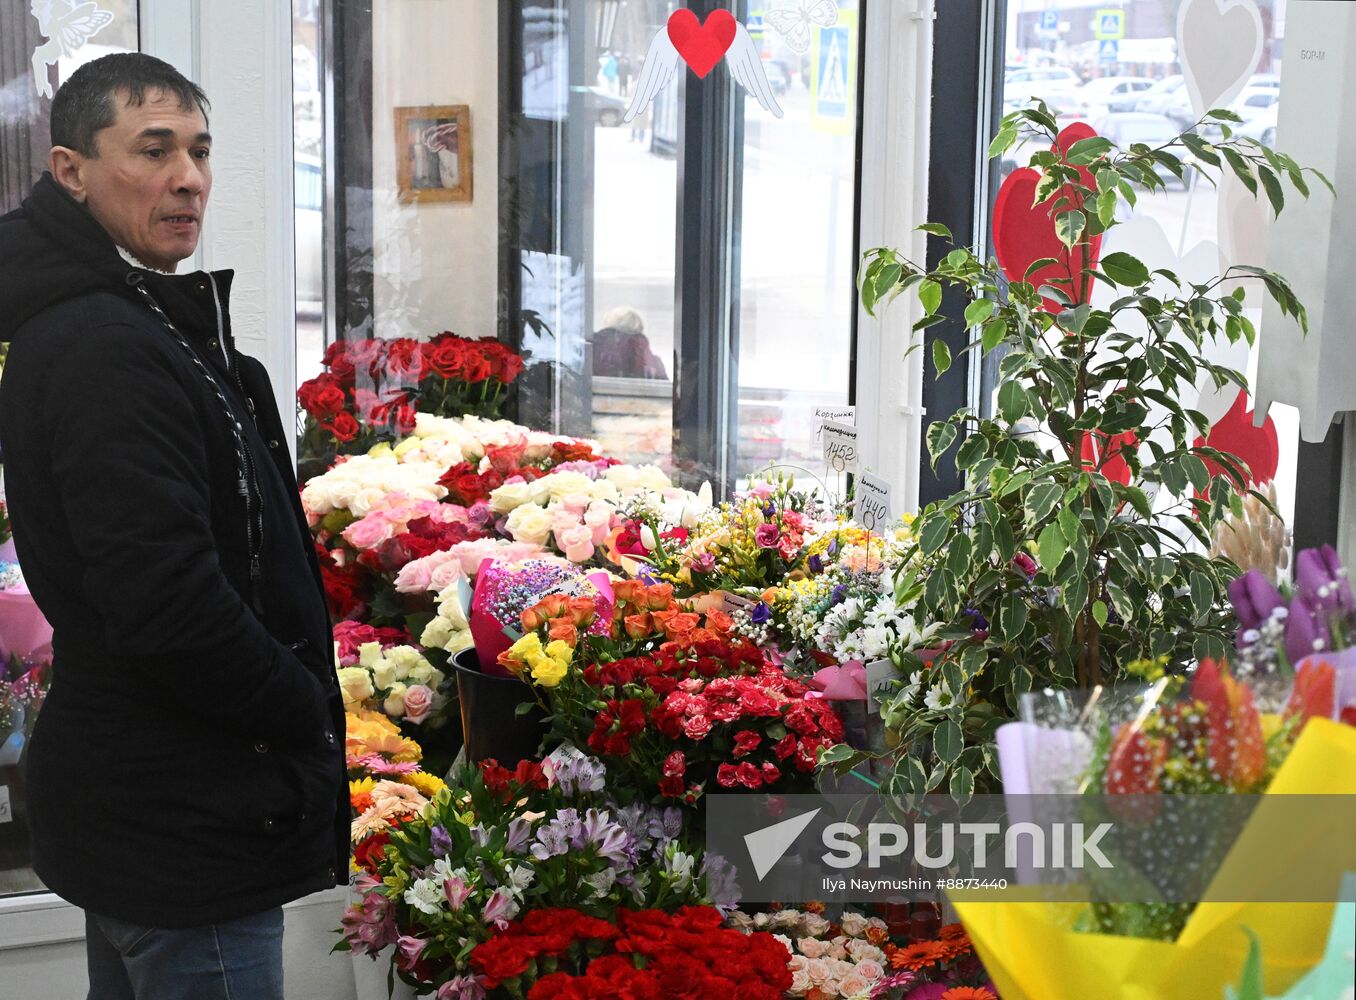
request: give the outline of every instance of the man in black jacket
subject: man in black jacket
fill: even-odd
[[[232,272],[172,273],[195,250],[212,181],[205,96],[171,66],[143,54],[106,56],[77,70],[52,102],[50,167],[21,208],[0,220],[0,338],[11,341],[0,404],[0,433],[16,545],[29,587],[54,629],[53,684],[32,739],[27,772],[36,871],[48,887],[86,910],[92,999],[281,998],[282,903],[346,881],[348,834],[342,705],[333,671],[332,637],[323,592],[272,389],[261,364],[234,351],[228,305]]]

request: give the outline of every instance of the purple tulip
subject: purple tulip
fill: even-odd
[[[1296,560],[1296,579],[1298,595],[1310,609],[1326,616],[1337,611],[1350,612],[1356,605],[1345,571],[1335,551],[1331,546],[1326,545],[1319,549],[1308,549],[1299,553]]]
[[[1316,613],[1307,606],[1302,597],[1297,596],[1291,600],[1285,635],[1285,644],[1286,654],[1292,665],[1322,648],[1315,644],[1326,637],[1326,633]]]
[[[1276,608],[1285,606],[1286,601],[1279,591],[1257,570],[1252,569],[1230,583],[1228,589],[1231,600],[1243,631],[1260,629],[1270,618]]]

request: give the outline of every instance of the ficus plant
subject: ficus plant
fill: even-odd
[[[1287,186],[1307,197],[1306,171],[1289,157],[1232,132],[1237,115],[1213,110],[1192,130],[1158,147],[1135,143],[1124,150],[1098,135],[1059,147],[1054,116],[1040,102],[1005,116],[988,154],[998,157],[1022,139],[1034,142],[1035,202],[1062,244],[1058,256],[1033,262],[1021,281],[1007,279],[997,260],[958,246],[930,270],[885,247],[866,251],[858,287],[868,313],[907,291],[917,295],[924,314],[914,331],[942,322],[943,290],[958,289],[968,302],[963,317],[975,335],[964,351],[1000,355],[994,414],[967,409],[931,424],[927,441],[934,465],[948,455],[965,482],[962,491],[924,510],[915,526],[917,542],[896,577],[896,599],[920,620],[944,626],[942,649],[894,651],[902,678],[881,709],[900,746],[888,788],[903,794],[947,789],[959,800],[999,787],[993,732],[1016,714],[1022,693],[1043,687],[1084,688],[1118,681],[1138,662],[1155,661],[1182,672],[1197,658],[1225,655],[1235,626],[1227,609],[1227,584],[1239,573],[1232,561],[1207,555],[1214,526],[1256,492],[1243,460],[1202,444],[1210,425],[1205,415],[1184,405],[1204,375],[1217,387],[1247,385],[1244,374],[1210,361],[1206,346],[1216,339],[1253,342],[1256,331],[1245,310],[1245,286],[1259,287],[1304,328],[1305,311],[1282,276],[1241,265],[1206,283],[1191,283],[1120,251],[1097,257],[1101,240],[1140,199],[1194,168],[1210,181],[1226,169],[1281,211]],[[939,376],[954,362],[940,339],[932,352]],[[828,762],[847,768],[859,759],[844,749]],[[1097,285],[1112,291],[1103,306],[1090,301]],[[931,224],[919,228],[950,241],[946,228]]]

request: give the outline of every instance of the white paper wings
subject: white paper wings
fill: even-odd
[[[648,108],[660,90],[670,84],[682,60],[669,36],[667,27],[661,27],[651,42],[630,104],[624,116],[624,121],[629,122]],[[784,113],[777,102],[764,70],[758,49],[742,23],[736,22],[734,39],[724,57],[734,79],[757,100],[763,108],[780,119]]]

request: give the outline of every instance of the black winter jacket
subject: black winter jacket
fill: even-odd
[[[234,351],[227,306],[232,272],[161,275],[127,265],[102,227],[46,174],[20,209],[0,220],[0,340],[12,341],[0,394],[0,444],[17,551],[31,592],[54,629],[53,684],[36,726],[28,757],[28,789],[36,873],[59,896],[96,913],[150,926],[188,927],[246,916],[347,880],[348,798],[344,772],[342,704],[334,674],[330,621],[275,399],[263,365]],[[247,447],[254,502],[240,495],[238,457],[225,408],[192,356],[215,376]],[[190,346],[181,346],[137,290],[141,281]],[[251,583],[251,534],[259,539],[256,581]]]

